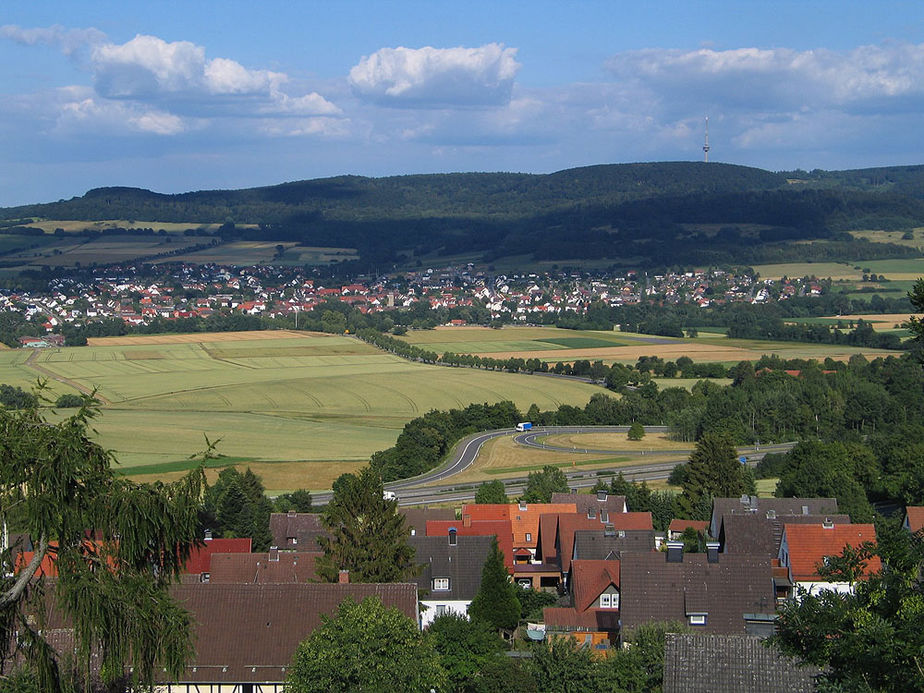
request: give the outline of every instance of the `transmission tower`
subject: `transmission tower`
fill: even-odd
[[[704,156],[704,160],[707,164],[709,160],[709,150],[710,152],[709,138],[708,123],[709,119],[706,115],[705,122],[705,139],[703,147]]]

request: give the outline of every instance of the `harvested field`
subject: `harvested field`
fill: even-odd
[[[563,351],[486,352],[478,355],[501,359],[512,358],[537,358],[548,362],[572,361],[580,359],[625,362],[635,362],[640,356],[656,355],[666,360],[675,360],[681,356],[687,356],[698,362],[757,360],[762,353],[733,346],[724,347],[713,344],[701,344],[694,342],[677,341],[659,344],[641,344],[634,346],[587,349],[570,349]]]
[[[537,441],[544,444],[562,447],[572,447],[578,449],[612,450],[625,451],[665,451],[688,450],[692,447],[692,443],[671,440],[664,434],[646,434],[642,440],[637,441],[629,440],[626,434],[606,433],[594,434],[565,434],[544,436]]]

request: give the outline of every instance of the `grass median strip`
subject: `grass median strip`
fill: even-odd
[[[537,465],[509,467],[488,469],[484,470],[486,474],[497,475],[522,472],[540,471],[547,466],[563,468],[621,464],[627,462],[632,461],[633,458],[627,457],[617,457],[576,462],[560,462]]]

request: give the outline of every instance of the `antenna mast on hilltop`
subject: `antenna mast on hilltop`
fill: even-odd
[[[706,115],[705,122],[705,139],[703,148],[704,154],[704,162],[708,163],[709,159],[709,153],[710,149],[709,140],[708,123],[709,119]]]

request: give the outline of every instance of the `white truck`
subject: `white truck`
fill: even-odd
[[[531,430],[533,426],[531,422],[521,422],[516,425],[515,430],[518,432],[523,432]]]

